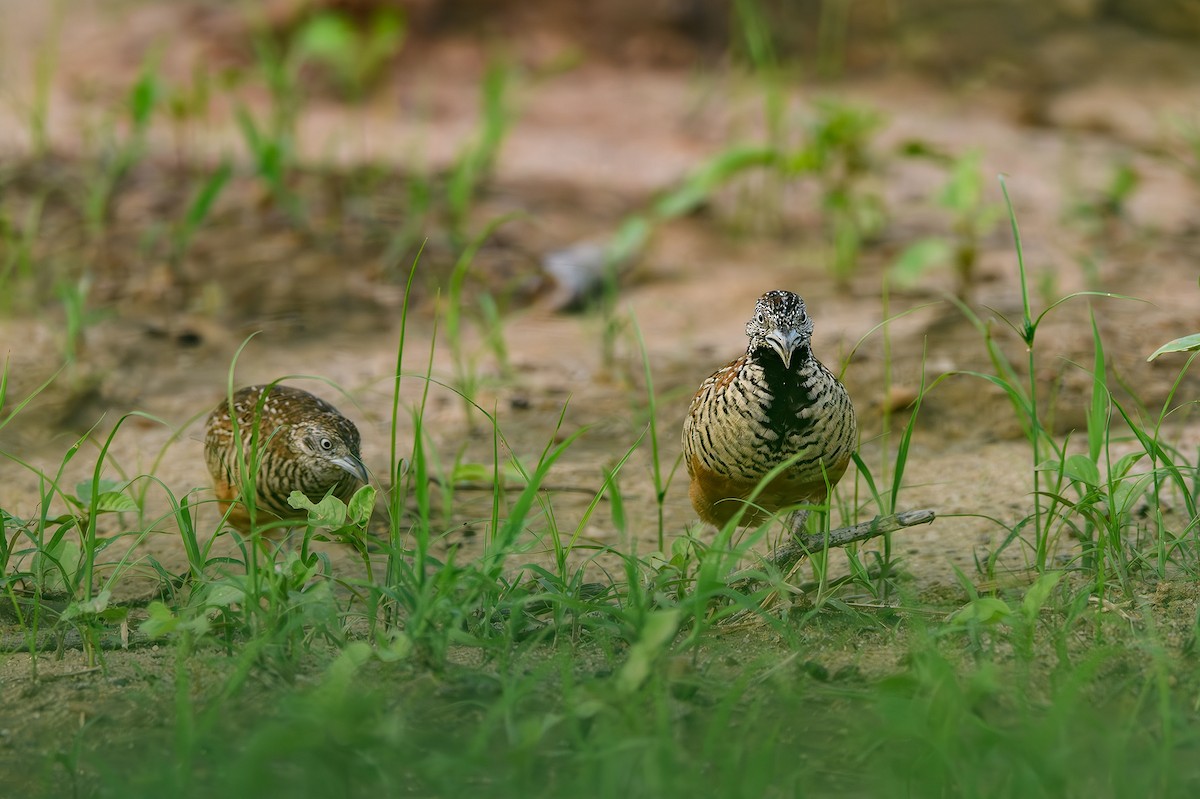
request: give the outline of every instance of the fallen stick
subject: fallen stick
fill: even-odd
[[[843,547],[849,544],[869,539],[905,528],[930,523],[935,519],[935,512],[929,508],[875,518],[871,521],[848,527],[838,528],[825,533],[810,533],[796,536],[776,549],[765,560],[786,575],[802,559],[816,552]],[[746,594],[762,578],[749,574],[759,570],[747,569],[736,573],[730,578],[729,587]]]

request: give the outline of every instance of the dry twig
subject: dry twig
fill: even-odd
[[[812,553],[845,546],[912,526],[931,523],[935,517],[935,511],[928,509],[903,512],[883,517],[876,517],[871,521],[848,527],[838,528],[828,532],[799,535],[777,549],[765,560],[785,574],[789,573],[797,563]],[[757,576],[759,569],[741,571],[731,576],[730,587],[742,593],[751,593],[762,580]]]

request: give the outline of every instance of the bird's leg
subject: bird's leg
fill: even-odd
[[[807,520],[810,514],[810,510],[806,508],[802,508],[791,512],[785,521],[785,526],[793,540],[800,538],[806,534]]]

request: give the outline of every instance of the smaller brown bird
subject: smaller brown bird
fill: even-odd
[[[353,423],[325,401],[303,390],[283,385],[260,385],[242,388],[233,395],[232,402],[237,421],[237,433],[242,442],[240,458],[228,400],[222,401],[207,418],[205,437],[205,458],[222,512],[228,511],[228,523],[242,532],[249,532],[251,524],[246,504],[241,497],[240,462],[252,462],[251,436],[257,428],[257,466],[254,502],[258,525],[279,520],[304,520],[308,511],[291,508],[287,499],[297,489],[315,503],[330,493],[346,502],[362,483],[369,482],[369,476],[360,456],[360,434]]]
[[[810,350],[813,325],[802,298],[789,291],[769,291],[759,299],[745,329],[749,340],[746,353],[705,379],[693,399],[683,425],[684,460],[691,480],[689,496],[702,521],[721,527],[745,508],[740,524],[753,524],[767,514],[798,504],[822,502],[846,470],[857,443],[856,416],[846,389]],[[753,498],[753,507],[745,507],[752,494],[769,472],[786,462],[791,463]],[[805,512],[788,520],[795,534],[801,532]]]

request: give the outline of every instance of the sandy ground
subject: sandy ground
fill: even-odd
[[[982,148],[985,174],[1005,173],[1020,222],[1032,281],[1053,296],[1095,287],[1145,300],[1092,300],[1112,368],[1155,413],[1177,378],[1181,357],[1144,362],[1158,344],[1197,329],[1197,185],[1162,148],[1172,118],[1193,113],[1196,65],[1184,55],[1160,82],[1101,74],[1038,100],[1043,125],[1029,126],[1026,96],[1007,87],[946,88],[901,73],[860,77],[832,87],[798,80],[790,94],[796,120],[806,119],[812,99],[829,95],[886,113],[880,153],[917,136],[951,153]],[[300,299],[237,303],[238,269],[222,269],[246,242],[214,225],[193,268],[218,276],[226,293],[214,304],[187,297],[176,306],[156,304],[138,264],[106,263],[80,360],[0,434],[0,506],[21,518],[38,513],[38,473],[55,474],[70,443],[96,423],[95,442],[125,413],[142,410],[165,423],[129,417],[113,440],[105,476],[152,473],[177,495],[207,488],[198,435],[203,416],[221,398],[232,355],[248,333],[258,331],[237,362],[236,383],[248,384],[290,375],[317,375],[345,388],[345,397],[314,381],[296,381],[333,399],[363,430],[365,460],[376,474],[387,474],[391,382],[399,333],[400,285],[372,264],[318,252],[302,264],[265,248],[258,260]],[[990,368],[983,339],[942,295],[953,286],[948,273],[931,275],[918,289],[891,292],[889,328],[891,395],[886,387],[881,284],[885,266],[909,240],[946,229],[947,219],[928,202],[943,174],[927,164],[889,158],[876,183],[894,218],[882,240],[868,249],[847,289],[835,287],[811,190],[784,194],[782,236],[731,233],[725,197],[707,213],[664,226],[629,278],[618,302],[644,335],[658,399],[663,464],[675,463],[681,416],[696,384],[743,347],[742,327],[757,295],[776,286],[803,293],[816,319],[816,353],[832,366],[842,365],[862,422],[864,459],[882,470],[908,412],[899,407],[889,439],[883,428],[883,407],[946,372]],[[504,227],[522,268],[533,275],[544,252],[609,234],[623,215],[728,143],[758,136],[761,100],[752,84],[709,70],[629,68],[587,60],[575,69],[525,80],[517,92],[518,115],[477,218],[516,209],[529,215]],[[590,315],[562,314],[534,301],[513,308],[503,332],[516,377],[504,379],[476,329],[467,330],[467,349],[483,377],[477,402],[495,413],[511,451],[528,465],[551,437],[562,406],[568,409],[559,435],[590,428],[551,473],[553,485],[591,489],[644,430],[646,401],[635,337],[622,334],[615,368],[601,362],[601,321]],[[924,399],[899,505],[937,509],[935,525],[897,535],[897,544],[920,589],[955,583],[952,566],[968,570],[1031,508],[1031,454],[1003,394],[979,379],[958,374],[943,381]],[[298,125],[298,151],[321,164],[377,164],[398,177],[417,163],[446,166],[476,128],[477,82],[486,60],[468,40],[416,44],[384,88],[358,107],[320,96],[306,105]],[[161,74],[180,81],[203,58],[216,67],[238,61],[236,15],[179,11],[165,4],[121,10],[83,4],[61,23],[59,52],[49,91],[48,141],[67,160],[96,142],[147,53],[161,45]],[[1037,335],[1037,379],[1061,435],[1081,428],[1091,391],[1089,301],[1077,298],[1051,313]],[[29,151],[30,69],[49,18],[30,4],[1,5],[6,103],[0,104],[0,148],[8,157]],[[10,360],[9,402],[20,399],[59,369],[63,321],[53,309],[0,319],[0,349]],[[985,239],[972,304],[1013,359],[1023,363],[1023,346],[997,318],[1019,319],[1021,305],[1012,239],[1002,222]],[[621,482],[631,514],[630,540],[621,540],[603,507],[583,530],[591,541],[646,552],[658,545],[647,449],[643,446],[625,466]],[[228,102],[216,101],[209,119],[188,129],[184,146],[161,125],[152,131],[146,169],[242,153]],[[1142,180],[1117,231],[1100,240],[1063,220],[1065,207],[1098,191],[1120,158],[1132,163]],[[489,459],[491,435],[469,431],[458,398],[434,386],[424,423],[443,461]],[[432,277],[414,304],[404,356],[406,372],[423,372],[438,311]],[[461,492],[442,543],[478,553],[488,494]],[[695,525],[683,480],[677,474],[665,502],[668,539]],[[177,570],[183,565],[177,537],[167,521],[138,550]],[[117,198],[116,219],[132,221],[153,211],[154,180]],[[574,531],[589,496],[560,491],[551,496],[559,527]],[[1185,412],[1168,423],[1168,438],[1187,455],[1200,439]],[[90,476],[97,449],[89,443],[65,469],[66,486]],[[516,44],[531,73],[557,45],[536,39]],[[433,376],[453,383],[454,368],[444,339],[433,349]],[[862,483],[848,476],[842,498],[872,514]],[[404,413],[397,428],[401,452],[411,447],[411,422]],[[165,507],[160,487],[146,492],[150,519]],[[1175,401],[1195,398],[1199,379],[1188,374]],[[405,406],[421,396],[421,380],[404,378]],[[321,308],[318,295],[328,287],[337,300]],[[484,252],[477,270],[500,268]],[[999,203],[999,185],[988,180],[988,198]],[[242,88],[246,102],[266,100]]]

